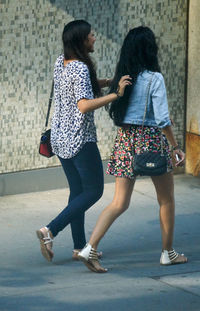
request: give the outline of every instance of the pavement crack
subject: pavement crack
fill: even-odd
[[[152,276],[150,277],[156,280],[158,280],[163,277],[174,276],[178,275],[177,276],[185,274],[195,274],[200,272],[200,270],[193,270],[192,272],[190,271],[176,273],[170,274],[169,273],[163,274],[158,276],[158,275]]]
[[[170,275],[168,274],[160,276],[149,277],[152,279],[156,281],[161,283],[162,284],[166,285],[174,289],[177,289],[182,291],[186,293],[192,294],[194,296],[199,298],[200,296],[200,294],[196,293],[197,292],[192,291],[188,288],[172,284],[171,283],[164,280],[161,278],[168,277],[172,277],[172,276],[174,277],[182,275],[188,275],[199,273],[199,270],[195,271],[191,272],[193,273],[189,272],[182,273],[170,274]]]
[[[156,279],[158,280],[157,281],[172,288],[180,290],[186,293],[193,294],[191,295],[195,296],[199,298],[200,296],[200,295],[193,292],[184,288],[178,286],[174,286],[174,285],[168,283],[161,280]]]
[[[148,194],[147,194],[144,192],[137,190],[134,189],[134,192],[136,192],[146,197],[153,199],[155,201],[156,201],[158,200],[154,197],[156,196],[152,196]]]

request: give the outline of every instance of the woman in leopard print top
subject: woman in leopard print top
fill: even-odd
[[[98,98],[100,94],[100,88],[108,86],[111,81],[107,79],[101,80],[97,80],[95,68],[88,53],[94,52],[94,46],[95,38],[90,24],[83,20],[79,20],[68,23],[64,28],[62,37],[64,50],[64,55],[61,55],[57,58],[54,69],[54,80],[55,104],[51,130],[51,142],[53,151],[58,157],[61,163],[69,184],[70,194],[68,204],[61,213],[46,226],[36,231],[40,242],[41,250],[42,254],[48,261],[52,260],[54,254],[52,250],[53,238],[70,223],[74,245],[73,258],[78,259],[78,251],[82,249],[86,243],[84,225],[85,211],[100,199],[103,192],[103,175],[102,162],[96,142],[96,130],[94,122],[94,110],[95,110],[115,100],[124,94],[124,90],[127,85],[131,84],[129,75],[122,77],[119,83],[117,92]]]

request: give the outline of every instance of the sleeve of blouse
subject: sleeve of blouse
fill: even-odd
[[[154,113],[155,121],[159,128],[163,128],[172,124],[169,117],[168,106],[167,98],[166,89],[163,76],[160,73],[158,77],[156,73],[156,78],[152,84],[152,101]]]
[[[54,80],[54,94],[55,100],[59,99],[60,98],[59,85],[60,87],[58,80],[59,82],[59,72],[57,62],[56,62],[54,66],[54,78],[53,76]]]
[[[82,99],[92,99],[93,97],[92,87],[90,77],[89,71],[87,65],[86,65],[82,63],[78,63],[78,65],[74,73],[74,94],[76,102],[77,102]]]

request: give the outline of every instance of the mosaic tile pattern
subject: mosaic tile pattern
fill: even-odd
[[[18,1],[8,0],[0,0],[0,61],[1,65],[0,74],[1,87],[0,98],[0,173],[12,172],[54,166],[59,164],[55,157],[49,160],[41,157],[38,153],[38,146],[40,134],[43,127],[51,83],[53,67],[56,57],[62,51],[61,36],[64,24],[72,20],[80,18],[88,20],[92,25],[96,33],[97,38],[94,56],[97,65],[99,77],[112,77],[122,41],[129,28],[143,24],[150,26],[156,33],[160,47],[160,60],[162,71],[166,80],[170,110],[172,116],[176,123],[175,133],[179,141],[183,144],[184,114],[185,51],[186,22],[187,0],[181,0],[103,0],[99,1],[89,0],[34,0],[22,0]],[[108,158],[111,150],[116,130],[103,108],[96,112],[96,120],[100,150],[103,159]]]

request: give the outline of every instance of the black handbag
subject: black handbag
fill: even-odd
[[[134,155],[134,159],[133,170],[135,174],[135,175],[146,176],[156,176],[161,175],[167,172],[167,161],[166,157],[163,152],[163,140],[162,133],[161,131],[160,137],[161,147],[161,151],[148,151],[142,152],[141,149],[141,144],[143,133],[144,127],[144,123],[146,115],[149,93],[153,75],[149,83],[147,90],[147,97],[146,101],[144,114],[143,118],[142,129],[140,137],[140,147],[138,152]]]
[[[42,132],[40,140],[39,149],[39,154],[45,157],[51,158],[54,154],[52,151],[51,142],[50,143],[51,133],[51,129],[49,129],[47,130],[48,123],[50,111],[53,97],[54,85],[54,80],[52,83],[51,91],[50,95],[48,108],[47,113],[44,130]]]
[[[161,175],[167,172],[167,163],[166,156],[163,155],[162,152],[153,152],[149,151],[149,152],[140,153],[135,155],[134,160],[134,172],[136,175],[147,176],[156,176]]]

